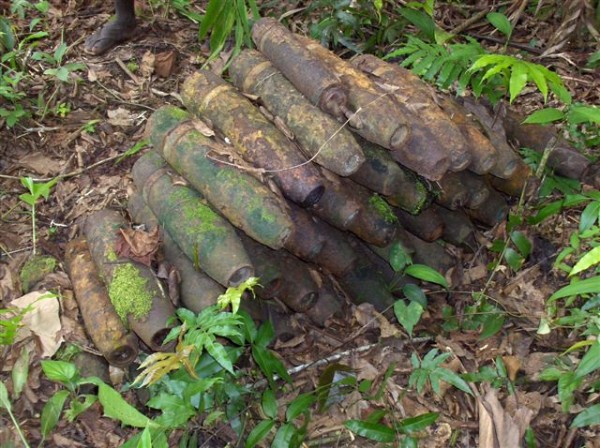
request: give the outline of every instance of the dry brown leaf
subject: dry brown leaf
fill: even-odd
[[[65,161],[58,161],[47,156],[42,152],[35,151],[37,152],[32,152],[19,159],[19,164],[24,167],[44,177],[59,174],[64,166]]]
[[[177,56],[177,52],[174,50],[169,50],[171,51],[162,52],[156,55],[154,63],[154,69],[157,75],[163,78],[167,78],[174,72],[176,68]]]
[[[146,51],[142,57],[139,69],[141,75],[145,78],[149,78],[153,74],[155,70],[156,58],[154,54],[150,51]]]
[[[118,107],[120,108],[109,110],[107,111],[108,119],[107,121],[113,126],[128,127],[134,125],[136,115],[128,110],[124,108]]]

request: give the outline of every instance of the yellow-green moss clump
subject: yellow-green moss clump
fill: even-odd
[[[56,259],[50,256],[34,256],[27,261],[23,266],[20,273],[21,286],[25,293],[29,292],[31,287],[36,283],[55,270],[57,263]]]
[[[127,316],[130,314],[137,318],[142,318],[148,314],[151,308],[153,298],[147,287],[147,280],[141,276],[138,269],[132,264],[127,263],[117,266],[114,271],[113,277],[108,289],[110,299],[117,313],[125,324],[127,321]]]
[[[392,209],[386,201],[378,195],[375,194],[370,197],[369,202],[370,204],[384,220],[387,223],[396,223],[398,220]]]

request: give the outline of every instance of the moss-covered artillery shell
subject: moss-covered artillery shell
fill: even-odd
[[[417,213],[425,207],[430,201],[429,191],[426,186],[414,173],[395,162],[387,150],[358,136],[357,140],[363,149],[366,160],[356,172],[350,176],[353,181],[385,196],[388,202],[411,213]]]
[[[490,194],[490,190],[486,183],[484,178],[468,171],[464,171],[462,172],[456,173],[463,185],[467,188],[469,195],[465,205],[468,208],[477,208],[483,204],[486,201]]]
[[[464,97],[460,99],[462,105],[472,118],[481,128],[486,136],[496,149],[496,163],[490,171],[490,173],[498,177],[504,178],[508,178],[516,171],[518,162],[520,158],[513,150],[508,143],[503,125],[502,120],[495,116],[482,104],[471,98]]]
[[[486,179],[493,188],[512,197],[519,197],[524,189],[525,197],[530,197],[534,196],[539,186],[539,179],[535,177],[529,166],[524,161],[520,160],[516,171],[508,178],[504,179],[491,175],[487,175]]]
[[[525,117],[515,112],[509,111],[504,119],[504,126],[508,140],[518,147],[524,147],[532,149],[539,153],[543,153],[547,147],[552,149],[547,160],[547,166],[554,169],[557,174],[570,178],[582,180],[591,165],[591,161],[579,152],[560,136],[554,126],[546,126],[535,124],[521,124]]]
[[[87,331],[96,347],[103,355],[110,364],[120,367],[124,367],[130,364],[136,357],[138,353],[138,345],[137,338],[126,329],[111,303],[105,286],[96,272],[96,267],[91,258],[86,241],[82,239],[77,239],[69,242],[66,248],[65,255],[66,266],[69,274],[77,302]]]
[[[233,226],[206,204],[204,198],[194,190],[173,179],[164,159],[154,152],[148,152],[138,159],[132,170],[134,181],[142,193],[146,203],[157,217],[162,225],[184,253],[206,273],[225,287],[238,285],[254,275],[254,268]]]
[[[365,159],[361,148],[349,131],[342,127],[340,123],[314,106],[263,56],[255,50],[247,50],[240,53],[232,62],[229,72],[235,85],[244,92],[258,96],[268,110],[283,121],[301,147],[315,162],[341,176],[347,176],[355,172],[363,163]]]
[[[441,218],[432,207],[428,207],[418,214],[414,215],[400,209],[394,209],[394,212],[402,227],[426,241],[434,241],[440,238],[444,231],[444,223]]]
[[[408,70],[395,64],[390,64],[372,55],[363,54],[357,56],[351,60],[352,64],[360,70],[373,75],[374,80],[379,80],[384,84],[395,88],[393,94],[397,101],[406,108],[407,114],[417,118],[410,121],[411,129],[425,128],[429,131],[428,135],[432,138],[431,145],[436,144],[444,148],[450,159],[450,171],[462,171],[471,163],[472,157],[467,144],[460,130],[436,104],[430,87],[419,78]]]
[[[205,198],[235,226],[256,240],[274,249],[280,249],[293,229],[293,224],[286,211],[285,201],[274,193],[256,178],[233,167],[222,163],[209,156],[213,154],[222,154],[226,149],[207,138],[194,128],[194,120],[189,120],[189,115],[180,109],[170,106],[159,108],[152,116],[147,125],[147,129],[155,148],[171,166],[202,194]]]
[[[175,313],[174,309],[158,279],[148,267],[124,258],[118,258],[117,248],[119,229],[126,227],[126,223],[122,216],[115,210],[106,209],[94,213],[88,216],[84,230],[92,258],[108,290],[111,301],[118,312],[118,308],[115,302],[116,298],[111,291],[115,285],[116,279],[120,278],[120,269],[126,269],[130,280],[136,282],[137,287],[133,288],[134,295],[127,298],[135,302],[133,306],[144,312],[136,313],[128,312],[126,317],[130,328],[153,350],[166,350],[171,348],[173,344],[163,345],[163,340],[171,329],[167,322]]]
[[[461,179],[457,173],[448,173],[438,181],[438,186],[439,188],[437,196],[435,198],[435,202],[443,206],[452,210],[455,210],[466,205],[469,199],[470,195],[468,188],[462,183]]]
[[[315,264],[338,276],[342,275],[352,268],[357,258],[342,232],[323,221],[313,216],[304,209],[297,206],[291,205],[290,212],[298,230],[296,238],[299,242],[289,248],[286,241],[286,249],[301,259]],[[302,248],[301,252],[297,248]]]
[[[492,227],[498,224],[506,219],[508,213],[509,207],[503,196],[495,190],[490,189],[490,194],[487,200],[479,207],[475,209],[464,209],[470,218],[475,220],[487,226]]]
[[[440,206],[434,205],[431,206],[436,212],[444,224],[444,230],[442,236],[443,240],[456,246],[465,248],[474,253],[478,244],[475,236],[476,228],[467,215],[461,210],[452,211]]]
[[[167,232],[163,232],[163,250],[166,261],[177,269],[179,276],[179,296],[184,307],[198,313],[207,307],[216,304],[219,296],[225,292],[225,288],[202,271],[195,268],[193,263],[180,249]],[[128,210],[134,222],[144,224],[148,229],[158,226],[158,220],[146,204],[140,193],[130,194],[128,201]]]
[[[221,78],[208,71],[199,71],[189,77],[184,83],[181,90],[182,97],[187,108],[197,114],[208,119],[225,135],[229,138],[235,148],[245,159],[256,167],[267,170],[277,183],[287,198],[303,206],[309,206],[319,201],[324,189],[318,169],[303,156],[296,144],[292,142],[267,119],[249,100]]]
[[[253,39],[257,47],[286,78],[313,104],[317,106],[322,110],[336,117],[342,118],[347,107],[348,100],[346,88],[330,67],[311,53],[307,49],[287,28],[272,18],[262,18],[254,24],[252,31]]]

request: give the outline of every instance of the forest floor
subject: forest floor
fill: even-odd
[[[487,267],[496,255],[485,249],[506,235],[504,224],[481,232],[479,239],[480,248],[474,254],[455,249],[458,266],[447,276],[453,280],[450,293],[431,291],[429,306],[414,334],[428,333],[429,338],[410,341],[397,327],[368,307],[350,307],[343,317],[333,319],[324,329],[297,320],[297,338],[277,342],[274,347],[288,366],[309,363],[343,351],[348,353],[338,362],[349,365],[359,378],[380,383],[391,366],[382,397],[368,401],[354,393],[322,414],[314,414],[308,436],[322,446],[375,446],[371,442],[351,438],[342,426],[345,419],[362,419],[376,408],[391,409],[395,417],[404,418],[430,412],[440,413],[437,423],[422,434],[421,447],[455,446],[460,447],[491,446],[480,440],[482,425],[511,435],[519,425],[531,426],[540,447],[600,446],[598,428],[570,429],[573,415],[562,411],[555,382],[543,382],[538,377],[549,361],[576,341],[570,331],[555,331],[543,336],[536,334],[549,295],[568,282],[565,275],[552,268],[552,262],[578,225],[579,211],[571,209],[527,230],[529,239],[539,242],[534,256],[516,274],[507,268],[499,270],[490,283]],[[197,41],[197,27],[173,13],[158,17],[145,10],[136,38],[102,56],[88,56],[83,50],[83,40],[110,17],[112,4],[75,8],[76,2],[53,2],[48,29],[50,35],[39,44],[49,52],[62,35],[71,47],[67,59],[85,64],[85,70],[70,74],[77,82],[57,84],[48,91],[46,77],[31,64],[39,83],[28,95],[43,91],[53,94],[45,99],[50,109],[43,119],[31,118],[10,129],[0,123],[0,249],[0,309],[23,295],[18,272],[32,251],[30,210],[18,198],[25,191],[18,178],[26,176],[42,179],[64,176],[37,208],[38,250],[61,261],[57,269],[37,280],[32,290],[60,292],[59,346],[74,345],[90,353],[96,353],[82,325],[64,262],[64,245],[79,234],[82,220],[91,212],[109,207],[124,210],[132,180],[130,170],[138,155],[117,160],[143,138],[145,122],[154,110],[166,104],[181,106],[178,93],[183,80],[203,64],[209,49]],[[8,385],[11,371],[21,367],[23,348],[28,351],[29,378],[21,395],[13,404],[14,415],[32,445],[41,441],[40,414],[44,404],[59,386],[42,376],[40,362],[47,352],[37,335],[0,349],[0,377]],[[497,375],[502,387],[472,386],[479,396],[475,398],[453,388],[443,387],[439,396],[430,390],[420,394],[407,387],[413,351],[422,357],[434,347],[453,355],[446,367],[457,373],[476,372],[483,366],[494,367],[500,358],[506,367],[506,376]],[[522,314],[508,317],[502,331],[482,341],[478,331],[444,331],[442,309],[446,304],[461,310],[473,299],[471,293],[485,289],[489,297],[512,301]],[[63,418],[44,447],[115,447],[129,438],[133,430],[103,416],[97,403],[72,423]],[[600,78],[579,70],[590,50],[567,46],[552,63],[576,101],[599,104]],[[558,28],[560,21],[551,15],[544,20],[519,26],[515,40],[525,42]],[[311,390],[319,383],[319,369],[307,369],[293,378],[298,389]],[[6,413],[0,408],[0,447],[9,446],[16,435]],[[176,56],[174,71],[165,78],[154,73],[155,59],[167,59]],[[448,29],[461,23],[449,7],[441,20]],[[529,101],[526,95],[517,107],[528,111],[540,106],[539,98]],[[201,446],[225,446],[226,433]],[[577,395],[571,413],[590,405]],[[495,420],[483,424],[480,416],[485,406]],[[491,35],[492,28],[481,24],[476,31],[480,35]],[[349,350],[375,343],[374,348],[358,353]],[[307,31],[303,21],[296,21],[297,31]],[[508,393],[507,382],[514,384],[514,393]],[[135,403],[135,395],[130,392],[125,396]],[[513,422],[516,414],[524,418]]]

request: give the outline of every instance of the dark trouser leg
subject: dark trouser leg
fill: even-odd
[[[101,54],[118,44],[132,37],[135,31],[136,24],[134,4],[134,0],[115,0],[115,6],[116,18],[105,25],[86,40],[85,45],[85,51],[92,54],[97,55]]]

